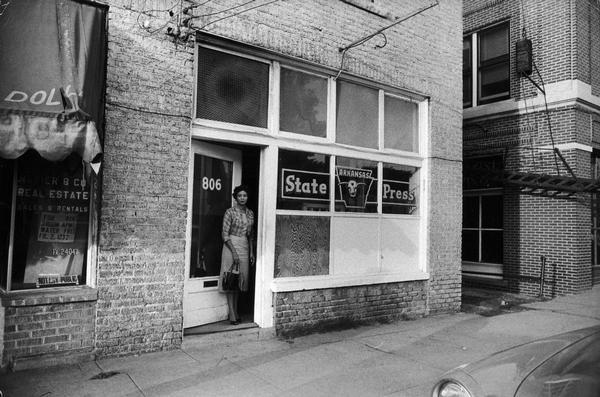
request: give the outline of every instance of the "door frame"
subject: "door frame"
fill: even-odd
[[[183,329],[196,326],[186,324],[186,296],[191,290],[198,289],[197,293],[218,293],[218,287],[208,287],[204,291],[200,289],[199,284],[212,279],[218,279],[218,276],[190,278],[192,239],[193,194],[195,164],[194,156],[197,154],[211,157],[222,158],[239,158],[238,161],[234,160],[232,187],[234,187],[241,182],[242,165],[241,160],[241,150],[217,145],[202,140],[191,139],[189,155],[188,186],[188,209],[187,213],[184,278],[182,305]],[[223,295],[223,301],[226,307],[226,297]],[[233,198],[230,194],[231,199],[230,206],[233,205]]]

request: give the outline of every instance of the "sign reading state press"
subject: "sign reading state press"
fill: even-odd
[[[329,187],[330,183],[330,177],[329,173],[324,173],[283,168],[281,174],[281,186],[280,197],[285,199],[315,201],[330,201]],[[341,199],[347,208],[364,208],[368,202],[368,198],[371,190],[376,187],[377,179],[372,176],[373,170],[365,169],[336,166],[336,180]],[[408,182],[396,180],[383,180],[382,187],[382,200],[384,204],[391,204],[415,206],[415,191],[411,190]]]

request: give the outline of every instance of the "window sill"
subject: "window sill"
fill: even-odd
[[[52,288],[33,290],[16,291],[6,292],[0,291],[1,305],[5,307],[14,307],[31,306],[55,304],[80,302],[91,301],[96,301],[98,296],[97,289],[85,286]]]
[[[343,276],[317,276],[291,277],[274,279],[271,284],[271,290],[274,292],[283,292],[307,290],[333,288],[353,286],[368,285],[401,282],[429,280],[429,274],[424,272],[416,271],[412,272],[369,275]]]

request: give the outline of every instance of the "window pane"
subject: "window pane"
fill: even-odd
[[[326,137],[327,105],[327,79],[292,70],[281,68],[280,130],[321,137]]]
[[[297,216],[277,215],[276,222],[275,261],[274,277],[291,277],[321,275],[329,275],[330,221],[330,217],[315,216],[311,217],[305,216]]]
[[[502,264],[503,260],[503,231],[482,231],[482,262]]]
[[[264,63],[201,47],[198,50],[198,76],[196,117],[212,120],[267,128],[269,65]]]
[[[335,204],[335,210],[342,212],[360,212],[377,213],[377,163],[372,161],[338,157],[336,161]]]
[[[231,205],[231,199],[233,171],[233,162],[198,154],[194,154],[194,171],[192,213],[192,228],[189,278],[219,276],[223,242],[221,237],[223,216],[225,212]]]
[[[501,229],[503,226],[503,197],[499,195],[493,196],[481,196],[482,204],[482,228],[497,228]]]
[[[418,196],[419,186],[418,169],[414,167],[390,164],[383,164],[383,171],[382,212],[396,214],[418,214]]]
[[[329,168],[329,156],[321,154],[283,150],[279,151],[277,208],[280,209],[313,211],[330,211]]]
[[[504,63],[480,69],[480,95],[481,99],[489,99],[508,96],[510,87],[509,76],[509,67],[508,63]]]
[[[508,25],[502,25],[483,31],[479,33],[480,43],[480,61],[484,62],[491,59],[508,54],[509,50]]]
[[[472,77],[471,73],[467,73],[463,74],[463,107],[467,107],[472,105],[472,98],[473,94],[472,89],[473,91],[472,84]]]
[[[479,228],[479,197],[464,197],[463,202],[463,228]]]
[[[81,159],[73,154],[63,162],[55,163],[44,160],[36,152],[30,152],[17,159],[18,173],[12,275],[11,289],[20,289],[35,288],[37,283],[43,286],[50,286],[66,284],[85,284],[85,268],[87,252],[89,219],[89,183],[85,180]]]
[[[371,148],[378,148],[378,90],[351,83],[338,80],[337,85],[337,116],[336,139],[338,143]]]
[[[384,142],[385,148],[390,148],[414,152],[418,152],[418,104],[390,96],[385,96],[384,113]]]
[[[472,230],[462,230],[462,260],[466,261],[479,262],[479,235],[478,231]]]
[[[7,289],[7,283],[8,259],[8,254],[10,238],[11,213],[12,205],[13,169],[14,161],[0,159],[0,245],[0,287]]]
[[[463,106],[470,106],[472,99],[472,59],[471,36],[469,36],[463,40]]]

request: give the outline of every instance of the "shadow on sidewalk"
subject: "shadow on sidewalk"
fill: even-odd
[[[540,297],[534,297],[499,291],[476,288],[471,288],[467,287],[462,289],[462,297],[461,312],[472,313],[490,317],[502,314],[522,311],[530,309],[521,305],[547,300]]]

